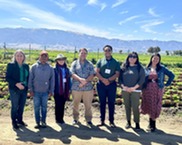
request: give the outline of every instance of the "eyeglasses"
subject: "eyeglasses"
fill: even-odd
[[[129,58],[134,58],[134,59],[138,57],[135,55],[129,55]]]
[[[111,49],[107,49],[105,50],[103,51],[105,52],[111,52]]]

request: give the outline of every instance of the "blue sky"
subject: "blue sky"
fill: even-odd
[[[116,38],[124,40],[148,40],[148,39],[165,41],[172,40],[182,41],[182,16],[181,12],[182,4],[181,0],[106,0],[40,0],[0,0],[0,28],[16,28],[20,27],[29,28],[40,28],[57,29],[76,32],[79,33],[83,33],[91,35],[109,38]]]

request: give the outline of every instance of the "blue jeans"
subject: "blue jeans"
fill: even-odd
[[[114,82],[110,84],[107,86],[106,86],[101,82],[99,81],[97,85],[97,87],[100,103],[100,111],[101,115],[100,117],[102,122],[106,121],[105,120],[106,106],[106,98],[108,98],[108,102],[109,114],[109,119],[110,123],[114,123],[114,116],[115,106],[116,90],[116,82]]]
[[[26,101],[27,95],[27,91],[24,90],[22,91],[9,90],[10,94],[11,106],[11,115],[12,123],[15,124],[18,122],[16,121],[21,122],[23,121],[23,114],[24,108]]]
[[[40,122],[46,123],[47,110],[48,94],[49,93],[45,93],[35,92],[34,95],[33,99],[34,105],[35,120],[37,124],[40,124]]]

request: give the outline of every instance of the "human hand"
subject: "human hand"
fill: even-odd
[[[18,89],[23,90],[25,87],[21,84],[23,83],[16,83],[16,87],[18,87]]]

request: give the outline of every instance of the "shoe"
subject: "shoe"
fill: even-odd
[[[41,127],[44,128],[48,127],[46,126],[48,125],[44,122],[43,121]]]
[[[88,126],[92,126],[94,124],[90,121],[88,121],[87,124]]]
[[[128,121],[125,127],[127,129],[131,128],[131,123],[132,122]]]
[[[140,127],[139,123],[136,123],[136,125],[135,129],[140,129]]]
[[[41,127],[42,126],[38,123],[39,124],[36,124],[34,128],[36,129],[40,129]]]
[[[13,125],[13,129],[19,129],[19,125],[18,127],[17,123],[14,123]]]
[[[77,125],[78,123],[78,121],[77,120],[73,120],[72,126],[73,125]]]
[[[116,125],[114,123],[110,123],[110,127],[112,128],[116,128]]]
[[[105,125],[104,121],[101,121],[101,123],[97,125],[98,127],[102,126],[106,126]]]
[[[22,122],[19,122],[17,123],[23,126],[28,126],[25,122],[21,121]]]
[[[56,121],[56,123],[60,124],[64,124],[66,123],[62,120],[63,121]]]

